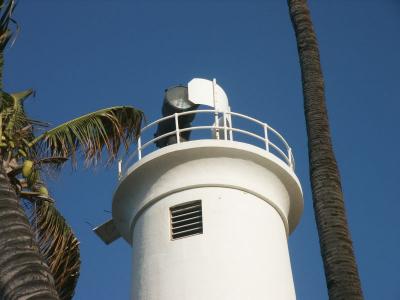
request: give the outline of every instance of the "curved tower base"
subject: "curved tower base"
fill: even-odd
[[[113,218],[119,232],[133,246],[133,282],[132,299],[139,300],[255,300],[262,299],[287,300],[296,299],[287,244],[287,237],[297,224],[303,209],[302,192],[297,178],[291,169],[273,155],[251,145],[229,141],[204,140],[176,144],[151,153],[133,166],[122,180],[115,194],[113,204]]]

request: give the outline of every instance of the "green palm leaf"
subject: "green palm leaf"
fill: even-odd
[[[0,152],[7,152],[11,151],[16,152],[12,149],[17,149],[26,156],[32,158],[36,157],[35,147],[29,147],[29,141],[34,140],[33,126],[38,126],[42,127],[46,125],[40,122],[35,121],[28,118],[25,112],[24,105],[24,100],[33,94],[33,90],[30,89],[22,92],[11,94],[1,91],[0,92],[2,100],[2,104],[0,112],[0,118],[1,122],[0,135],[3,142],[11,143],[15,146],[5,149],[3,148]],[[14,154],[13,158],[17,158]]]
[[[25,91],[17,93],[9,94],[3,91],[3,100],[4,98],[2,113],[3,119],[7,125],[5,131],[7,133],[11,135],[16,131],[21,129],[31,124],[25,113],[24,106],[24,100],[33,94],[33,90],[31,89]]]
[[[5,1],[0,1],[0,8],[3,9],[2,16],[1,14],[0,21],[0,31],[3,32],[7,30],[8,28],[9,23],[11,19],[12,14],[15,8],[16,2],[15,0],[9,0],[6,4],[2,3]]]
[[[31,146],[36,146],[37,150],[44,156],[51,157],[55,156],[72,158],[73,165],[76,165],[76,158],[78,151],[82,154],[85,160],[85,165],[96,164],[101,159],[101,155],[104,148],[107,152],[109,157],[109,162],[114,161],[122,143],[127,151],[130,144],[139,137],[141,123],[143,119],[143,113],[132,107],[122,106],[118,106],[100,110],[80,117],[60,125],[50,130],[39,136],[31,142]]]
[[[35,231],[40,251],[47,263],[54,278],[57,291],[61,300],[68,300],[72,299],[79,276],[80,272],[80,257],[79,242],[69,225],[58,211],[53,203],[45,200],[36,200],[31,219],[31,223]]]
[[[48,192],[41,179],[39,170],[36,176],[36,180],[31,185],[21,184],[21,187],[26,187],[20,193],[21,197],[27,200],[32,204],[26,207],[30,212],[29,220],[37,242],[40,253],[47,264],[54,280],[56,289],[59,296],[60,300],[69,300],[73,297],[80,272],[80,255],[79,242],[68,223],[56,208],[54,200],[48,196]],[[46,158],[35,163],[38,164],[62,164],[65,160],[62,158]]]
[[[6,3],[3,3],[3,1],[0,1],[0,8],[2,11],[0,19],[0,50],[2,51],[5,47],[9,41],[13,34],[13,33],[9,28],[9,23],[12,22],[16,24],[16,23],[12,18],[12,14],[14,10],[16,5],[16,1],[14,0],[10,0]],[[18,27],[17,30],[18,32]]]
[[[87,164],[96,163],[104,150],[108,152],[111,161],[115,158],[122,144],[126,148],[138,137],[143,116],[142,112],[130,107],[114,107],[91,113],[58,126],[35,138],[35,131],[38,127],[47,128],[48,124],[28,118],[24,109],[24,100],[32,94],[32,90],[12,94],[6,93],[3,89],[3,54],[4,50],[19,29],[18,24],[11,17],[16,4],[16,0],[0,0],[0,155],[2,159],[2,167],[6,166],[8,178],[20,197],[29,201],[24,203],[33,203],[26,208],[31,210],[31,226],[35,233],[40,252],[47,263],[53,276],[60,299],[68,300],[72,298],[79,275],[80,265],[79,243],[70,227],[55,206],[54,201],[50,198],[41,178],[41,173],[46,173],[47,169],[59,169],[65,161],[70,158],[75,162],[77,153],[81,153],[84,157]],[[47,284],[46,278],[52,277],[46,268],[39,268],[44,266],[42,259],[37,259],[36,268],[46,275],[41,278],[33,276],[28,284],[30,289],[34,286],[42,286],[48,289],[49,294],[55,294],[52,284]],[[27,176],[22,172],[26,161],[33,162],[33,172]],[[27,233],[24,237],[28,237],[33,242],[32,235]],[[24,290],[22,294],[27,295],[30,291]],[[10,245],[14,246],[11,240]]]
[[[16,30],[18,33],[19,28],[16,22],[12,18],[12,14],[16,5],[16,0],[7,0],[5,4],[3,0],[0,0],[0,88],[4,87],[3,86],[3,71],[4,61],[3,52],[8,43],[13,35],[13,31],[9,27],[10,22],[15,23],[17,28]],[[3,96],[4,95],[0,94],[0,107],[3,100]]]

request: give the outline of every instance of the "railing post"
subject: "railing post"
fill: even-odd
[[[137,143],[138,161],[139,159],[140,161],[142,157],[141,148],[141,136],[139,136]]]
[[[263,126],[264,128],[264,133],[265,143],[266,151],[269,152],[269,145],[268,130],[268,126],[265,122]]]
[[[224,135],[224,140],[225,140],[229,139],[227,137],[227,124],[226,117],[226,113],[224,110],[223,115],[223,119]]]
[[[179,124],[179,118],[178,120],[179,116],[178,113],[174,113],[175,120],[176,136],[177,141],[178,145],[180,143],[180,139]]]
[[[215,119],[214,123],[215,127],[215,131],[216,139],[219,140],[220,138],[219,132],[219,128],[218,128],[219,126],[218,113],[216,110],[214,113],[214,119]]]
[[[229,138],[232,142],[233,140],[233,132],[232,127],[233,129],[232,120],[232,115],[230,111],[228,113],[229,119],[228,117],[229,126],[231,129],[229,131],[230,135],[229,133]]]
[[[289,165],[292,170],[293,168],[293,162],[292,149],[290,148],[289,147],[288,151]]]
[[[120,160],[122,159],[118,160],[118,180],[120,180],[122,176],[122,160]]]

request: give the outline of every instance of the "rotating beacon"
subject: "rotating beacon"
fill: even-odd
[[[265,123],[238,113],[231,112],[226,94],[216,81],[195,78],[185,86],[177,86],[166,90],[162,118],[144,127],[135,153],[123,164],[127,167],[119,167],[119,184],[114,195],[112,206],[112,219],[93,230],[108,244],[121,236],[133,247],[132,300],[254,300],[263,299],[286,300],[296,299],[289,254],[287,239],[299,222],[303,209],[303,200],[301,186],[294,172],[294,159],[289,145],[278,132]],[[237,118],[251,123],[251,128],[260,127],[262,134],[255,133],[246,127],[234,126]],[[209,116],[212,121],[198,126],[190,125],[195,116]],[[157,128],[156,133],[146,141],[145,133]],[[199,105],[206,105],[213,109],[197,110]]]

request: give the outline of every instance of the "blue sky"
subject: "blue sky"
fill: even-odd
[[[80,1],[20,0],[15,15],[22,29],[13,47],[6,52],[5,87],[9,92],[34,87],[38,95],[26,104],[32,117],[57,124],[93,110],[115,105],[133,105],[143,110],[150,121],[159,117],[164,88],[179,83],[187,83],[192,77],[216,78],[228,94],[233,111],[243,113],[267,122],[283,134],[292,147],[296,160],[297,173],[304,190],[305,210],[301,223],[289,240],[289,245],[297,295],[300,300],[328,299],[313,214],[308,171],[307,149],[299,66],[294,36],[289,19],[285,0],[258,1],[254,0],[218,1],[119,1],[93,0]],[[398,130],[400,71],[400,3],[395,0],[312,1],[310,6],[316,31],[319,39],[333,141],[341,173],[349,222],[366,299],[400,299],[398,250],[400,245],[399,197],[396,189],[400,164]],[[111,199],[117,183],[116,168],[87,170],[82,167],[74,173],[67,165],[60,176],[50,184],[50,191],[81,241],[82,271],[75,299],[128,299],[131,273],[131,249],[123,240],[106,247],[91,231],[91,227],[101,223],[110,217]]]

